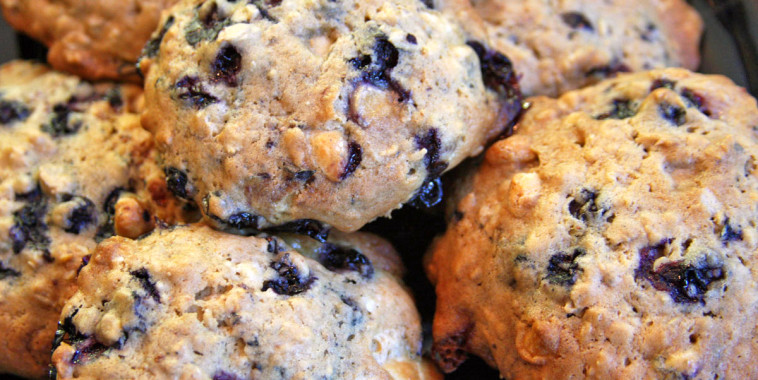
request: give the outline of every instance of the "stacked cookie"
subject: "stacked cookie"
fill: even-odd
[[[451,176],[448,230],[430,249],[425,265],[438,293],[431,356],[445,373],[453,370],[472,352],[510,378],[755,377],[750,361],[757,345],[753,210],[756,102],[725,79],[672,68],[621,76],[554,98],[521,98],[521,85],[526,94],[556,95],[626,72],[674,66],[695,67],[702,22],[682,0],[602,3],[498,1],[273,1],[193,0],[109,3],[0,0],[9,22],[50,46],[49,61],[54,67],[91,79],[144,82],[144,95],[132,85],[94,84],[32,64],[12,63],[0,71],[1,160],[0,237],[0,320],[15,334],[0,340],[0,370],[31,377],[42,377],[52,355],[51,375],[61,378],[377,378],[418,379],[442,377],[423,355],[421,318],[402,279],[404,265],[392,246],[380,237],[355,231],[403,206],[433,207],[442,201],[441,176],[468,158],[487,152]],[[419,251],[405,260],[421,260]]]

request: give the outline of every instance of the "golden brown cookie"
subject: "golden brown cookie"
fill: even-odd
[[[195,200],[215,226],[254,231],[284,224],[286,229],[304,229],[303,222],[318,230],[314,220],[351,232],[408,201],[420,191],[427,196],[437,177],[467,157],[481,152],[486,142],[503,132],[521,108],[520,98],[508,58],[475,41],[465,39],[461,28],[416,0],[374,1],[329,1],[233,2],[221,0],[184,1],[170,10],[139,66],[146,72],[146,110],[142,121],[156,136],[175,194]]]
[[[201,224],[157,230],[149,236],[138,240],[115,237],[101,243],[78,279],[79,290],[65,305],[53,357],[59,378],[188,378],[239,379],[262,378],[439,379],[435,368],[420,359],[421,325],[413,301],[398,279],[404,269],[393,248],[380,238],[365,233],[347,234],[334,233],[326,243],[292,235],[245,237],[223,233]]]
[[[445,371],[453,371],[469,352],[482,357],[506,378],[528,379],[609,378],[725,379],[758,377],[755,358],[758,353],[758,236],[756,232],[757,204],[758,108],[755,100],[725,77],[695,74],[679,68],[624,75],[582,90],[569,92],[558,99],[534,98],[512,137],[499,141],[489,149],[466,194],[459,203],[447,231],[432,247],[426,267],[439,295],[434,323],[435,358]]]

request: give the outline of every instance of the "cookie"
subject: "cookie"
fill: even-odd
[[[325,243],[294,235],[246,237],[219,232],[204,225],[198,224],[157,230],[140,241],[117,237],[102,242],[78,278],[79,291],[64,306],[53,358],[59,378],[147,377],[236,379],[251,378],[307,378],[426,379],[439,377],[433,365],[422,362],[419,354],[421,342],[420,320],[411,298],[399,280],[403,270],[399,258],[388,243],[370,234],[334,235]]]
[[[672,67],[697,68],[699,61],[699,40],[702,33],[703,23],[696,11],[683,0],[641,0],[585,1],[499,0],[435,0],[437,8],[457,16],[470,32],[487,37],[494,48],[510,57],[518,74],[521,87],[525,95],[544,95],[553,96],[594,83],[619,73]]]
[[[221,227],[253,231],[285,225],[279,229],[321,230],[316,220],[344,231],[355,231],[371,220],[386,214],[417,195],[424,203],[432,203],[438,194],[434,180],[465,158],[481,152],[485,143],[505,131],[522,106],[509,59],[478,41],[465,39],[459,27],[419,1],[327,1],[236,2],[220,0],[183,1],[169,11],[139,66],[146,74],[146,108],[142,123],[154,133],[165,160],[167,174],[171,172],[176,194],[197,201],[209,222]]]
[[[141,90],[133,86],[94,85],[74,77],[54,72],[42,65],[18,61],[0,67],[0,332],[0,373],[10,372],[29,377],[43,377],[47,370],[52,340],[63,303],[73,292],[76,273],[97,242],[116,233],[135,236],[148,232],[153,227],[152,215],[156,214],[169,221],[182,213],[179,203],[168,193],[165,178],[158,175],[149,175],[151,165],[146,163],[155,152],[150,134],[141,128],[137,111]]]
[[[138,0],[120,1],[98,0],[94,1],[72,0],[63,2],[56,0],[0,0],[5,18],[12,27],[40,41],[49,47],[48,62],[57,69],[75,74],[83,78],[140,81],[135,65],[143,47],[158,24],[161,11],[179,0]]]
[[[499,368],[502,377],[523,379],[606,378],[726,379],[758,377],[755,358],[758,353],[758,235],[755,227],[758,214],[757,142],[758,110],[755,99],[724,77],[693,74],[681,68],[624,75],[553,99],[533,97],[513,136],[497,142],[489,149],[466,194],[459,203],[446,232],[431,248],[426,268],[439,296],[433,329],[435,358],[444,370],[452,371],[470,352]]]

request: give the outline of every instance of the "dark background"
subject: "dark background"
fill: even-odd
[[[717,73],[726,75],[739,85],[748,88],[755,97],[758,93],[758,53],[755,47],[758,36],[758,0],[690,0],[689,2],[699,10],[706,24],[705,34],[701,45],[702,59],[699,71],[705,73]],[[429,342],[431,320],[435,301],[433,288],[424,277],[421,258],[432,238],[443,230],[445,225],[437,210],[421,211],[406,207],[394,212],[392,220],[380,219],[370,224],[363,229],[388,237],[402,255],[408,270],[405,281],[414,292],[423,319],[427,346]],[[30,43],[18,35],[0,18],[0,64],[22,56],[28,57],[39,56],[40,50],[34,48],[22,54],[19,49],[19,45],[29,48]],[[482,380],[498,378],[498,372],[486,366],[480,359],[471,358],[446,379],[477,379]],[[715,12],[709,4],[727,3]],[[15,378],[0,374],[0,379],[13,379]]]

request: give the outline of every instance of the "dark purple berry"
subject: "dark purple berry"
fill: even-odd
[[[659,114],[665,119],[677,126],[682,126],[686,121],[686,110],[680,107],[671,104],[666,102],[662,102],[664,103],[659,104],[658,109]]]
[[[45,221],[45,217],[47,209],[47,202],[43,199],[33,201],[13,213],[14,217],[14,223],[9,232],[9,237],[11,240],[14,253],[19,254],[28,244],[33,249],[43,250],[47,248],[51,242],[50,238],[46,234],[48,227]]]
[[[364,55],[347,61],[357,70],[361,70],[360,82],[366,83],[383,90],[390,90],[394,92],[398,95],[398,101],[403,102],[410,99],[410,92],[404,88],[390,76],[391,70],[396,67],[399,61],[399,52],[395,46],[391,43],[385,35],[379,35],[375,40],[371,55]]]
[[[237,86],[237,75],[241,68],[242,57],[238,50],[233,45],[229,44],[220,49],[211,65],[212,82],[223,82],[232,87]]]
[[[82,262],[78,269],[77,270],[77,277],[81,271],[84,267],[88,265],[91,258],[91,255],[87,255],[82,257]]]
[[[694,107],[707,116],[711,116],[711,112],[705,105],[706,101],[703,96],[687,88],[682,88],[680,94],[690,105]]]
[[[654,246],[649,246],[640,250],[640,257],[638,267],[635,271],[635,279],[646,279],[657,290],[667,292],[676,303],[698,303],[705,304],[704,295],[708,290],[712,282],[724,279],[725,275],[722,266],[709,264],[704,260],[697,264],[687,263],[683,260],[665,263],[654,269],[654,264],[657,259],[663,256],[665,246],[671,241],[667,240]]]
[[[634,102],[628,99],[614,99],[612,102],[612,109],[607,112],[597,116],[595,118],[599,120],[612,119],[623,119],[631,117],[635,115],[637,111]]]
[[[58,323],[58,327],[54,336],[52,351],[54,351],[64,342],[74,347],[75,351],[71,358],[71,363],[77,365],[86,363],[101,355],[110,348],[97,341],[94,337],[83,334],[79,332],[73,322],[73,318],[78,312],[77,308],[73,313],[64,318],[63,321]],[[124,343],[120,340],[115,346],[119,346]]]
[[[416,45],[417,43],[417,39],[415,36],[415,35],[409,33],[409,34],[406,35],[406,41],[411,44]]]
[[[21,273],[11,268],[8,268],[4,266],[2,262],[0,262],[0,280],[3,280],[9,277],[18,277],[22,274]]]
[[[143,48],[141,55],[144,57],[155,57],[157,54],[163,39],[169,28],[173,25],[175,20],[173,16],[169,16],[161,27],[157,35],[150,39]]]
[[[187,107],[192,107],[199,110],[219,101],[217,98],[205,91],[200,81],[197,77],[183,76],[175,85],[177,98],[181,99]]]
[[[315,172],[316,171],[310,170],[306,170],[304,171],[300,171],[295,173],[294,176],[295,179],[300,181],[307,182],[312,179]]]
[[[592,68],[585,73],[585,77],[594,77],[597,79],[603,79],[615,76],[619,73],[624,73],[632,71],[626,64],[615,61],[607,65],[595,67]]]
[[[77,204],[65,218],[65,226],[64,231],[69,233],[78,234],[97,222],[97,211],[93,202],[87,198],[76,196],[66,202],[76,202]]]
[[[151,275],[147,269],[143,267],[136,270],[131,271],[130,274],[138,280],[141,286],[147,294],[150,297],[154,299],[156,303],[160,303],[160,294],[155,284],[151,279]]]
[[[730,241],[741,241],[743,238],[743,234],[741,230],[732,226],[727,217],[722,225],[718,234],[722,242],[725,244]]]
[[[23,121],[30,115],[30,110],[26,106],[21,103],[17,101],[0,100],[0,124],[5,125],[18,121]]]
[[[658,79],[654,80],[651,85],[650,90],[651,92],[659,88],[666,88],[672,90],[675,88],[677,82],[662,78]]]
[[[430,208],[435,206],[441,202],[443,198],[443,189],[441,181],[439,178],[435,178],[424,183],[418,190],[408,203],[410,205],[416,208]]]
[[[518,77],[509,58],[499,52],[490,49],[486,49],[484,45],[476,41],[467,41],[467,43],[475,52],[479,58],[481,74],[486,87],[498,94],[500,102],[500,107],[495,127],[503,129],[502,137],[507,137],[511,135],[513,131],[513,126],[523,110],[523,100],[518,81]]]
[[[579,257],[585,254],[585,250],[581,248],[575,248],[571,254],[569,254],[562,252],[555,254],[550,258],[546,271],[546,275],[545,279],[551,283],[568,287],[574,284],[578,275],[582,270],[576,261]]]
[[[592,24],[586,17],[583,13],[577,12],[566,12],[561,14],[561,18],[564,23],[570,27],[574,29],[585,29],[589,31],[594,31],[594,28]]]
[[[308,236],[323,243],[326,240],[330,231],[330,228],[315,220],[309,219],[301,219],[283,224],[279,226],[271,227],[266,229],[267,231],[276,232],[290,232]]]
[[[348,159],[342,173],[338,179],[343,180],[350,176],[358,167],[362,161],[362,147],[357,142],[351,141],[348,145]]]
[[[365,256],[356,250],[343,247],[329,243],[325,243],[318,249],[318,261],[326,268],[332,271],[355,271],[365,278],[371,278],[374,272],[373,266],[370,260]]]
[[[430,9],[434,9],[434,1],[432,0],[421,0],[421,1],[426,7]]]
[[[122,93],[118,87],[114,87],[106,92],[105,99],[114,110],[119,110],[124,104]]]
[[[42,125],[41,129],[52,136],[56,137],[74,134],[81,128],[82,124],[81,120],[77,120],[76,118],[72,118],[73,111],[69,103],[62,103],[54,105],[53,109],[53,114],[50,120],[46,123]]]
[[[227,223],[230,226],[237,229],[259,229],[260,217],[246,212],[242,212],[233,215],[228,218]]]
[[[310,276],[304,278],[300,273],[297,267],[292,264],[288,253],[285,253],[280,259],[271,263],[270,267],[277,271],[278,277],[272,280],[265,280],[261,291],[266,291],[271,288],[276,294],[285,295],[292,296],[307,291],[315,281],[316,277]]]
[[[594,222],[598,222],[604,220],[611,222],[612,215],[608,215],[610,210],[598,206],[597,201],[598,194],[592,190],[586,189],[582,189],[579,193],[574,195],[574,199],[569,202],[568,208],[571,215],[575,218],[585,223]]]
[[[275,254],[277,254],[284,248],[281,248],[278,240],[274,237],[266,237],[267,243],[267,252]]]
[[[191,196],[191,191],[188,185],[188,175],[183,171],[174,167],[165,167],[164,171],[166,178],[167,187],[175,196],[184,200],[190,200]]]
[[[233,374],[222,370],[219,370],[213,374],[212,380],[242,380],[242,378],[237,376]]]
[[[440,176],[448,166],[447,162],[440,160],[440,155],[442,147],[442,143],[438,135],[438,130],[435,128],[431,128],[423,135],[416,135],[415,138],[417,149],[427,149],[423,159],[427,172],[427,178],[430,179],[436,178]]]

